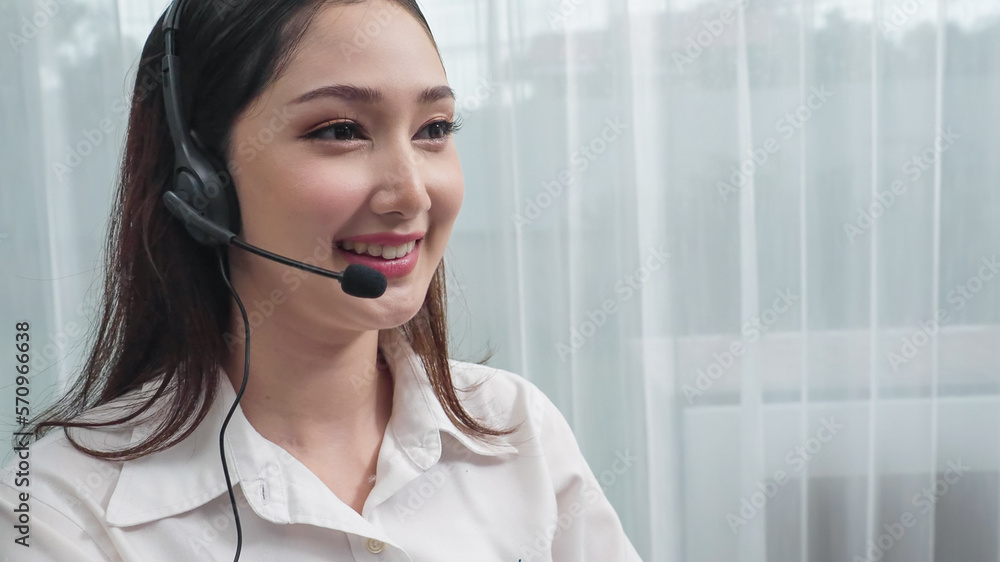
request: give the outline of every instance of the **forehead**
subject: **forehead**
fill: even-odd
[[[336,83],[347,83],[401,93],[424,89],[429,85],[446,84],[446,76],[436,49],[424,26],[411,14],[398,4],[385,0],[371,0],[363,3],[345,5],[329,4],[320,9],[313,18],[275,85],[275,94],[287,101],[310,89]]]

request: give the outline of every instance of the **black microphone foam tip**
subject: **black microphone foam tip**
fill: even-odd
[[[349,295],[361,298],[378,298],[385,292],[387,285],[387,279],[382,273],[370,267],[359,264],[350,264],[344,271],[340,280],[343,291]]]

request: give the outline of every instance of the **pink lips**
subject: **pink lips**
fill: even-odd
[[[416,242],[413,250],[406,255],[396,259],[387,259],[376,256],[358,254],[352,250],[345,250],[335,245],[334,249],[349,263],[354,263],[369,266],[383,274],[388,279],[398,278],[409,274],[414,270],[418,259],[423,240],[421,237]],[[350,241],[391,246],[404,244],[414,240],[416,236],[379,234],[375,235],[361,236],[349,239]]]

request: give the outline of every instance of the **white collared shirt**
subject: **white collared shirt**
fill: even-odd
[[[418,356],[400,338],[405,354],[386,354],[394,380],[393,409],[378,456],[376,482],[360,514],[338,498],[314,473],[277,445],[258,434],[237,407],[226,432],[227,457],[243,531],[241,561],[490,562],[631,562],[640,560],[580,450],[567,422],[550,400],[529,381],[508,372],[475,364],[451,361],[456,389],[487,379],[478,390],[462,400],[468,411],[491,426],[509,426],[524,421],[519,431],[489,446],[464,435],[448,418],[434,394]],[[206,418],[190,436],[169,449],[125,463],[96,459],[74,449],[61,430],[55,430],[29,447],[29,485],[17,480],[18,459],[0,471],[0,547],[4,562],[159,562],[233,560],[237,535],[218,450],[219,429],[236,393],[222,372],[218,396]],[[136,443],[149,433],[149,424],[128,428],[71,431],[85,445],[108,449]],[[28,492],[28,548],[17,544],[20,496]],[[624,478],[635,459],[625,454],[615,464]]]

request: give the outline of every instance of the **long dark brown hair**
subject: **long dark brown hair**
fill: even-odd
[[[174,149],[166,122],[159,70],[164,48],[161,16],[145,43],[138,68],[116,198],[106,242],[103,312],[89,357],[69,392],[34,420],[33,430],[36,440],[54,427],[62,427],[73,446],[91,456],[119,461],[134,459],[171,447],[189,435],[204,418],[215,398],[232,303],[212,249],[198,244],[169,213],[160,199],[172,180]],[[182,99],[199,140],[223,162],[228,151],[233,120],[279,76],[319,9],[330,4],[358,4],[366,0],[188,0],[177,35],[178,53],[182,60]],[[465,410],[457,395],[448,362],[445,273],[443,260],[435,272],[420,311],[399,329],[421,359],[435,393],[450,419],[466,434],[483,440],[512,433],[516,428],[497,429],[484,425]],[[82,446],[67,429],[123,425],[161,402],[164,418],[148,438],[123,450],[101,451]],[[141,406],[108,421],[82,421],[77,417],[84,411],[106,404],[160,377],[157,389]],[[415,0],[391,0],[420,21],[434,43],[430,28]]]

